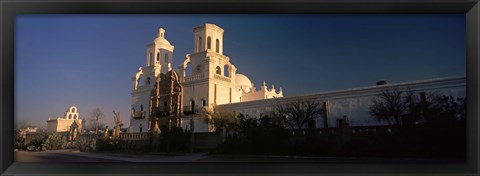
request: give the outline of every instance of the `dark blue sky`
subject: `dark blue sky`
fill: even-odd
[[[453,76],[466,76],[465,18],[464,14],[429,14],[415,15],[399,14],[379,15],[375,14],[351,15],[345,14],[287,15],[37,15],[17,15],[15,23],[15,104],[16,121],[27,121],[41,127],[46,126],[46,118],[60,116],[72,103],[78,106],[81,117],[86,117],[91,110],[96,107],[104,108],[106,125],[113,125],[113,110],[120,111],[124,124],[129,125],[130,94],[132,86],[131,78],[138,68],[145,65],[145,46],[153,41],[160,25],[166,29],[166,37],[175,47],[173,62],[174,70],[193,49],[193,28],[204,23],[214,23],[224,29],[224,54],[230,57],[231,61],[237,68],[237,72],[247,75],[258,88],[265,79],[269,87],[273,82],[276,88],[282,87],[286,96],[375,85],[375,81],[382,80],[392,83]]]

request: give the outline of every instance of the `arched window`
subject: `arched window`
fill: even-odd
[[[77,119],[77,115],[74,115],[74,119]]]
[[[219,53],[219,46],[220,44],[219,39],[216,39],[216,52]]]
[[[68,117],[68,119],[71,119],[72,117],[71,113]]]
[[[159,61],[160,57],[160,53],[157,53],[157,61]],[[153,64],[153,63],[152,62],[152,64]]]
[[[201,65],[197,65],[197,67],[195,69],[195,73],[201,73]]]
[[[193,74],[193,70],[191,62],[188,62],[185,69],[185,75],[188,76],[192,75]]]
[[[206,105],[206,100],[204,98],[202,101],[202,105],[204,108],[207,104]]]
[[[195,109],[195,102],[193,99],[191,102],[191,111],[194,111]]]
[[[224,67],[224,76],[229,77],[229,67],[230,66],[226,65]]]
[[[72,112],[75,113],[75,108],[72,108]]]
[[[143,111],[143,105],[140,105],[140,111]]]
[[[143,75],[139,76],[138,80],[136,81],[138,81],[137,84],[137,85],[142,86],[143,84]]]
[[[211,36],[207,37],[207,49],[211,49],[211,37],[209,37]]]
[[[203,38],[199,37],[198,42],[198,52],[200,52],[201,51],[201,47],[202,39]]]
[[[197,65],[193,71],[192,69],[192,73],[194,74],[198,74],[202,73],[202,66],[201,65]]]
[[[154,61],[153,57],[153,53],[150,52],[149,55],[149,62],[153,63],[152,62]]]
[[[216,74],[222,75],[221,74],[221,69],[218,65],[216,68]]]
[[[165,54],[165,64],[168,63],[168,58],[169,60],[168,55],[168,54]]]

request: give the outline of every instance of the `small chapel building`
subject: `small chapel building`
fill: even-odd
[[[69,132],[73,129],[76,131],[80,132],[82,128],[82,119],[80,119],[78,109],[76,106],[70,106],[65,112],[63,117],[58,117],[55,119],[48,118],[47,123],[47,131],[52,132]]]

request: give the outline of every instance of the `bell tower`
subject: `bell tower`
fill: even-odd
[[[157,36],[151,44],[147,45],[146,54],[146,65],[147,67],[152,66],[159,66],[161,67],[161,71],[162,73],[166,73],[172,69],[171,66],[173,56],[174,46],[170,44],[170,42],[169,41],[165,39],[165,29],[159,27]]]
[[[165,37],[166,30],[161,27],[158,31],[156,38],[151,43],[146,46],[146,59],[145,66],[139,68],[138,72],[133,75],[132,80],[132,99],[130,124],[129,132],[148,132],[148,121],[150,114],[150,95],[155,86],[155,82],[160,75],[160,73],[166,73],[172,70],[171,66],[173,55],[174,47]]]
[[[193,29],[194,37],[194,49],[192,54],[188,54],[183,64],[179,66],[179,78],[184,90],[183,102],[184,106],[183,111],[192,111],[186,113],[194,113],[205,108],[210,108],[216,105],[232,103],[237,102],[237,92],[235,88],[235,80],[236,68],[230,61],[230,57],[223,55],[223,36],[224,30],[216,25],[207,23]]]
[[[202,25],[194,28],[194,53],[197,53],[209,50],[213,52],[215,52],[221,55],[223,55],[223,36],[224,30],[221,28],[213,24],[207,24],[209,23]]]

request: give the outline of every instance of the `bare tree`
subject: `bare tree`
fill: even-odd
[[[293,129],[298,128],[296,129],[301,129],[310,121],[314,120],[319,117],[323,114],[324,110],[318,101],[314,98],[300,98],[295,101],[284,104],[278,104],[274,107],[273,112],[273,116],[284,118],[285,122]]]
[[[98,134],[99,125],[99,121],[104,117],[104,113],[103,113],[102,109],[98,108],[96,108],[90,112],[90,118],[93,122],[94,120],[95,126],[95,134]]]
[[[372,104],[369,109],[370,114],[377,118],[379,120],[386,120],[391,127],[392,124],[391,119],[395,120],[395,125],[400,125],[400,118],[405,112],[408,104],[404,101],[402,99],[403,92],[396,89],[394,90],[385,90],[374,99]],[[408,95],[406,99],[412,99],[411,94]]]

